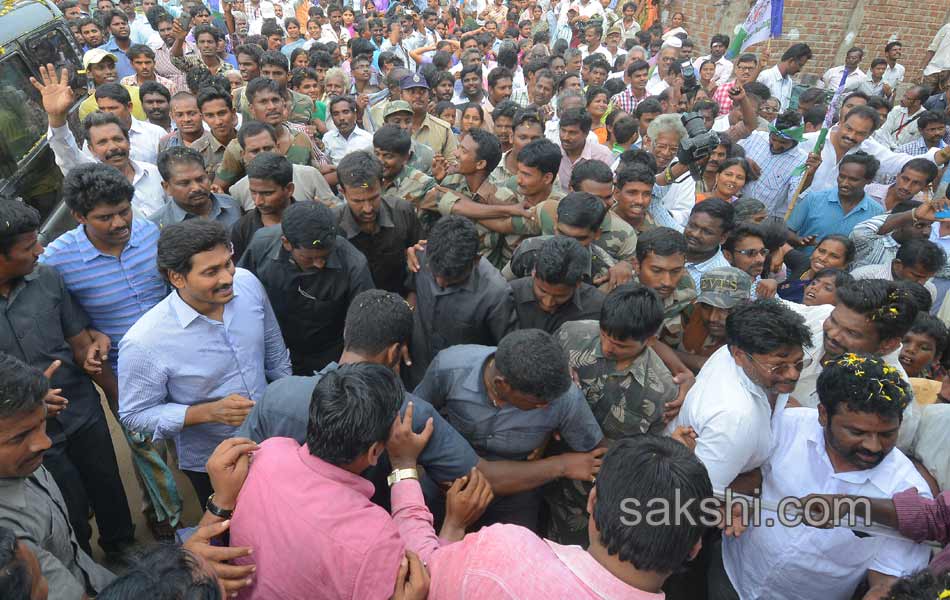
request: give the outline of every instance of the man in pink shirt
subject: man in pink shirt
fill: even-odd
[[[291,438],[272,438],[261,443],[237,500],[231,523],[231,545],[251,547],[256,571],[251,585],[241,591],[238,597],[248,599],[312,600],[321,598],[365,600],[390,599],[406,549],[395,524],[385,510],[371,502],[374,485],[359,474],[378,462],[405,392],[392,371],[381,365],[360,363],[343,366],[325,375],[313,390],[306,444],[301,445]],[[428,423],[424,431],[431,437],[432,426]]]
[[[662,586],[672,572],[698,553],[704,528],[700,519],[703,507],[713,508],[711,483],[704,467],[685,446],[669,438],[643,435],[617,441],[604,457],[602,468],[588,500],[590,546],[586,551],[578,546],[563,546],[539,537],[524,527],[500,523],[465,536],[460,542],[443,546],[436,535],[417,480],[401,480],[392,485],[392,507],[394,520],[407,547],[419,553],[421,559],[427,563],[431,579],[429,600],[464,598],[468,600],[524,600],[628,598],[634,600],[663,600]],[[403,443],[394,443],[395,433],[387,447],[392,463],[404,468],[412,465],[414,458],[425,444],[425,434],[413,434],[407,423]],[[669,508],[669,523],[662,525],[648,524],[646,513],[660,498]]]

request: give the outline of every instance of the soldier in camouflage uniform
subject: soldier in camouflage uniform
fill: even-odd
[[[512,148],[503,154],[502,159],[490,177],[490,181],[497,185],[506,187],[514,191],[518,191],[517,174],[517,159],[522,148],[535,140],[544,139],[544,126],[537,110],[531,109],[523,109],[515,113],[512,123]],[[555,171],[554,175],[555,179],[557,175]]]
[[[412,131],[412,109],[408,102],[401,100],[388,101],[386,108],[382,111],[384,124],[396,125],[411,135]],[[431,171],[434,158],[434,152],[429,146],[415,140],[411,140],[411,155],[407,165],[426,174]]]
[[[415,207],[417,216],[423,228],[423,239],[431,227],[439,218],[435,205],[425,203],[426,194],[436,186],[435,180],[426,174],[407,165],[411,146],[411,139],[408,132],[394,125],[385,125],[375,133],[373,138],[374,152],[383,165],[382,195],[389,197],[397,197],[410,203]]]
[[[654,290],[661,298],[664,309],[664,320],[658,338],[671,347],[676,347],[681,343],[683,332],[682,312],[692,304],[696,297],[696,291],[685,267],[687,248],[685,238],[682,233],[666,227],[658,227],[639,235],[636,252],[637,280],[642,284]]]
[[[673,381],[673,375],[650,346],[659,330],[662,321],[663,309],[660,299],[651,289],[635,284],[628,284],[617,288],[605,298],[600,321],[572,321],[562,325],[556,336],[567,354],[570,366],[576,372],[580,387],[609,444],[625,437],[648,433],[659,434],[663,429],[663,407],[677,397],[679,388]],[[547,537],[562,544],[587,546],[588,537],[586,505],[591,483],[557,479],[545,487],[545,496],[550,508],[550,523]]]

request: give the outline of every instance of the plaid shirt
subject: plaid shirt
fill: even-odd
[[[719,115],[727,114],[732,110],[733,102],[732,98],[729,94],[729,91],[738,83],[734,80],[732,81],[718,86],[713,94],[712,99],[720,106]]]
[[[638,105],[644,100],[652,96],[647,92],[642,98],[638,99],[633,94],[632,88],[629,85],[623,92],[615,96],[612,101],[612,105],[628,114],[632,114]]]
[[[913,140],[896,148],[894,152],[901,153],[905,153],[911,155],[918,156],[926,154],[929,149],[922,136],[918,136]],[[937,146],[942,148],[944,145],[944,141],[940,139],[940,144]]]
[[[739,141],[746,153],[746,158],[756,161],[761,170],[761,175],[757,180],[747,183],[743,189],[743,195],[759,199],[766,207],[770,215],[783,217],[791,198],[797,188],[801,175],[794,175],[794,170],[804,163],[807,158],[807,152],[796,146],[778,155],[771,153],[768,132],[755,131],[748,137]]]

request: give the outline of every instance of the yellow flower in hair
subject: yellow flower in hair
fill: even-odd
[[[944,589],[937,598],[937,600],[945,600],[950,599],[950,589]]]

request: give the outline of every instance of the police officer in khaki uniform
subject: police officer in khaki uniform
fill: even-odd
[[[441,155],[447,158],[451,157],[458,144],[458,140],[448,123],[428,113],[429,97],[429,87],[424,77],[417,73],[403,78],[400,84],[403,99],[411,105],[413,111],[412,126],[412,136],[414,140],[430,147],[436,155]]]

